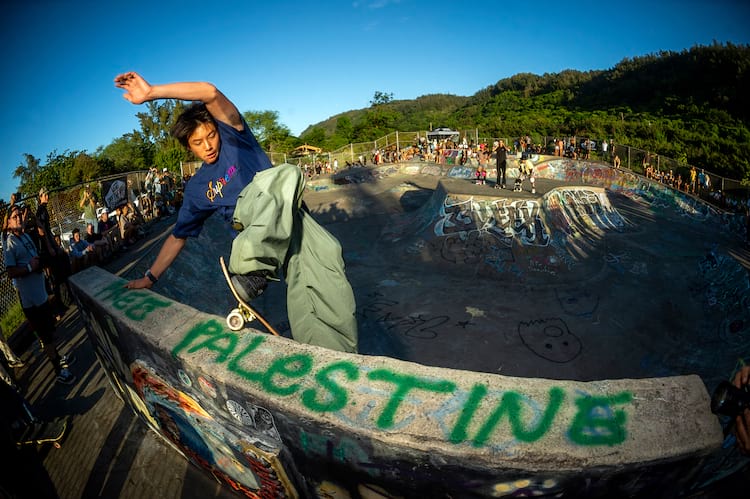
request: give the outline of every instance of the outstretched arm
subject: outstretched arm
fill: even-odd
[[[163,274],[176,258],[184,247],[186,240],[170,234],[164,242],[156,259],[149,270],[154,277],[158,279]],[[124,286],[131,289],[151,288],[153,284],[152,280],[147,276],[130,281]]]
[[[135,72],[129,72],[118,75],[114,80],[115,86],[125,90],[124,98],[134,104],[141,104],[145,102],[160,99],[174,99],[188,101],[202,101],[211,115],[217,120],[227,124],[239,130],[243,130],[243,123],[239,112],[234,104],[212,84],[207,82],[183,82],[153,85],[149,84],[142,76]]]

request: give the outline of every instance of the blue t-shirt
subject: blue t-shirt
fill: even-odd
[[[219,158],[212,164],[204,163],[186,185],[182,204],[173,233],[177,238],[195,237],[199,235],[205,220],[216,211],[228,224],[232,224],[232,218],[238,195],[253,179],[257,173],[272,166],[269,159],[246,124],[243,119],[244,130],[240,131],[220,121],[216,122],[221,142]]]

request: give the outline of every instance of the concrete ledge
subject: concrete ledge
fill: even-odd
[[[231,332],[221,317],[205,314],[147,290],[125,290],[124,281],[98,268],[90,268],[70,278],[89,337],[114,389],[147,423],[197,465],[204,467],[230,486],[266,497],[325,497],[331,487],[355,492],[359,484],[373,484],[393,494],[427,497],[432,490],[443,496],[495,497],[526,490],[544,494],[568,492],[635,494],[659,489],[666,479],[686,484],[699,468],[702,459],[719,448],[723,437],[719,422],[709,409],[709,396],[699,376],[582,382],[519,378],[431,367],[384,357],[343,354],[250,330]]]

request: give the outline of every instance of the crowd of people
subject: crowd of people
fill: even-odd
[[[75,358],[59,353],[55,332],[68,307],[64,297],[68,279],[71,275],[91,265],[103,263],[118,252],[126,250],[144,235],[145,220],[141,208],[144,197],[135,197],[110,211],[98,198],[88,184],[83,189],[78,207],[81,211],[81,218],[85,224],[85,232],[76,226],[65,240],[51,228],[53,224],[48,207],[50,195],[46,187],[39,190],[35,211],[30,204],[18,202],[19,194],[13,194],[2,221],[2,234],[0,238],[7,275],[12,281],[28,324],[55,373],[55,380],[60,384],[71,385],[77,378],[69,368]],[[8,346],[3,336],[0,341],[4,362],[0,362],[0,380],[13,399],[23,404],[25,401],[8,370],[24,367],[24,362]],[[162,188],[156,187],[145,193],[145,198],[164,198],[168,207],[180,200],[175,187],[165,180],[169,175],[164,172],[158,176],[152,168],[153,179],[159,178]],[[166,209],[161,213],[155,212],[151,217],[175,212]],[[31,413],[29,424],[36,424]]]
[[[171,214],[178,208],[181,201],[179,193],[181,192],[176,183],[173,177],[167,168],[163,168],[160,173],[157,168],[150,168],[146,176],[144,183],[144,188],[140,195],[133,202],[134,207],[139,209],[147,219],[156,218]],[[183,176],[183,182],[187,181]],[[191,178],[187,175],[187,179]]]
[[[450,161],[457,165],[469,164],[483,166],[490,164],[495,156],[495,148],[498,142],[497,140],[492,144],[463,137],[460,141],[454,137],[438,138],[429,139],[425,136],[420,136],[415,143],[407,147],[399,149],[394,146],[382,150],[378,149],[373,150],[370,156],[371,164],[376,165],[383,163],[396,163],[415,159],[440,164],[446,164]],[[518,156],[524,153],[531,154],[545,154],[576,159],[591,159],[593,151],[598,151],[602,159],[610,159],[611,144],[605,139],[600,145],[598,150],[595,141],[585,138],[577,141],[576,137],[564,138],[556,138],[545,144],[535,143],[529,134],[516,138],[508,146],[508,153]],[[361,154],[355,164],[365,166],[368,159]]]
[[[176,188],[167,181],[168,173],[164,172],[157,176],[163,188],[155,188],[141,197],[129,196],[130,200],[111,210],[101,203],[88,184],[82,189],[80,201],[77,206],[82,212],[80,218],[85,224],[85,233],[80,227],[74,227],[69,237],[53,231],[54,224],[48,206],[50,195],[46,187],[39,190],[35,210],[32,203],[21,202],[19,194],[13,194],[2,221],[2,232],[0,239],[6,272],[16,291],[28,329],[34,334],[40,350],[52,368],[55,382],[61,385],[71,385],[78,380],[71,367],[76,361],[72,351],[66,355],[62,354],[58,328],[68,310],[69,303],[68,277],[89,265],[102,263],[118,252],[126,249],[144,235],[144,217],[140,208],[144,199],[159,199],[162,195],[166,201],[165,206],[173,206],[179,199]],[[24,368],[27,363],[10,347],[0,327],[0,399],[3,409],[0,413],[0,445],[14,445],[26,434],[44,430],[51,421],[37,415],[25,397],[23,387],[18,384],[14,370]],[[174,209],[155,212],[152,216],[174,213]]]
[[[420,136],[413,144],[407,147],[399,148],[393,145],[385,149],[373,149],[369,155],[359,154],[354,162],[346,161],[345,167],[363,167],[369,164],[376,166],[385,163],[396,163],[415,160],[444,165],[469,165],[482,169],[486,179],[486,168],[496,162],[497,140],[492,144],[448,137],[441,139],[429,139],[425,136]],[[682,173],[669,169],[661,169],[653,163],[654,154],[646,152],[643,157],[641,167],[645,177],[669,186],[676,190],[700,197],[714,205],[726,210],[736,212],[745,212],[750,202],[746,194],[733,195],[714,187],[710,174],[692,167],[684,178]],[[568,137],[551,139],[545,144],[535,143],[530,135],[515,138],[506,148],[506,152],[523,160],[523,155],[543,154],[579,160],[597,159],[608,163],[616,169],[622,168],[622,161],[616,150],[614,141],[605,139],[600,142],[587,138]],[[332,173],[329,163],[320,163],[319,167],[304,169],[311,176]],[[504,185],[504,180],[500,180],[500,185]],[[333,168],[334,173],[339,169]],[[482,172],[478,170],[480,177]]]
[[[645,177],[667,185],[677,190],[692,194],[699,194],[703,192],[709,192],[711,189],[711,180],[709,175],[702,169],[699,173],[694,165],[689,172],[689,176],[683,179],[682,174],[680,173],[675,174],[673,169],[660,170],[657,165],[652,164],[650,153],[646,153],[642,160],[642,167]]]

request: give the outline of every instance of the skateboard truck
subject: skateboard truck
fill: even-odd
[[[237,308],[232,309],[226,318],[226,323],[230,330],[234,331],[238,331],[244,328],[245,324],[253,321],[256,319],[263,324],[266,329],[275,336],[281,336],[264,318],[239,296],[231,281],[229,272],[223,257],[220,257],[220,265],[227,283],[232,293],[238,304]]]
[[[238,331],[242,329],[246,323],[251,322],[257,318],[251,311],[244,307],[240,308],[239,307],[234,309],[227,315],[226,320],[227,326],[233,331]]]

